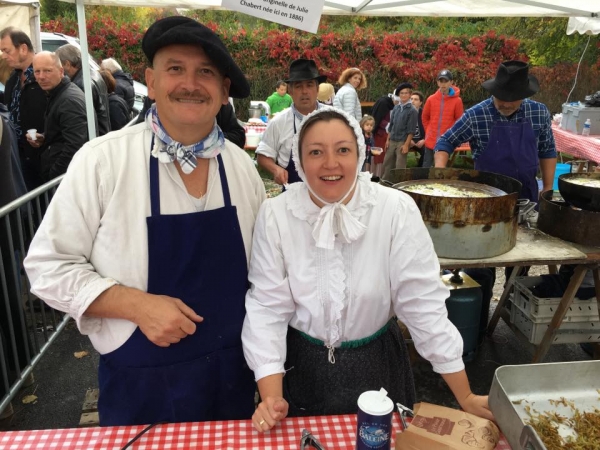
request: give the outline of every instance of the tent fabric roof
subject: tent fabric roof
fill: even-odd
[[[571,17],[575,16],[588,17],[598,16],[600,12],[600,0],[443,0],[326,0],[323,14],[334,14],[383,16],[478,17],[539,17],[543,16],[562,17]],[[221,0],[83,0],[85,5],[172,7],[195,9],[221,9]],[[72,3],[76,0],[61,0]],[[258,2],[263,0],[253,0]]]
[[[600,19],[596,18],[578,17],[571,17],[568,22],[567,29],[567,34],[573,34],[577,32],[581,34],[600,34]]]

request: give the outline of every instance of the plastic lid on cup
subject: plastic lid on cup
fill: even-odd
[[[366,391],[360,395],[357,403],[359,408],[367,414],[378,416],[389,414],[393,409],[393,401],[387,396],[387,392],[383,387],[378,391]]]

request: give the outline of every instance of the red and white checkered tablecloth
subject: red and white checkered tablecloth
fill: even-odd
[[[568,131],[564,130],[554,124],[552,127],[557,151],[575,156],[575,157],[600,163],[600,135],[586,136],[578,135]]]
[[[297,418],[287,418],[270,432],[259,434],[253,427],[250,420],[238,421],[200,422],[156,425],[130,447],[133,450],[201,449],[206,450],[294,450],[299,447],[302,430],[307,429],[329,450],[355,450],[356,415],[340,415]],[[142,430],[145,426],[124,426],[122,427],[97,427],[93,428],[37,430],[0,433],[0,450],[117,450],[122,448]],[[503,437],[495,450],[512,450]],[[393,426],[396,431],[401,429],[397,413],[393,417]]]

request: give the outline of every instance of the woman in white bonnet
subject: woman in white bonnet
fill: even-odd
[[[402,192],[372,183],[369,174],[360,172],[365,156],[364,138],[358,123],[344,111],[324,107],[307,116],[295,138],[292,153],[300,177],[304,182],[291,185],[286,193],[263,202],[255,227],[249,275],[251,287],[246,296],[246,315],[242,335],[245,357],[257,380],[261,401],[252,418],[255,429],[267,431],[286,417],[356,413],[358,396],[364,391],[385,388],[392,400],[411,407],[415,399],[413,378],[405,344],[395,318],[402,320],[410,330],[417,350],[447,382],[463,410],[491,419],[487,397],[472,395],[462,359],[463,344],[460,334],[447,317],[445,301],[449,294],[440,279],[438,261],[419,211],[411,198]]]

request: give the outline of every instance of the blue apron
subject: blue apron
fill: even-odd
[[[534,202],[539,202],[538,185],[536,179],[537,172],[539,164],[537,142],[531,123],[525,119],[514,122],[496,121],[491,129],[489,141],[487,147],[475,161],[475,169],[490,172],[497,173],[515,178],[522,183],[520,198],[527,198]]]
[[[151,217],[147,217],[149,263],[148,272],[148,292],[181,299],[205,320],[197,325],[196,332],[165,348],[155,345],[137,328],[131,337],[120,347],[114,351],[101,356],[99,367],[99,398],[98,407],[101,426],[145,424],[159,422],[179,422],[248,419],[253,415],[255,386],[253,374],[246,364],[242,349],[241,334],[245,311],[245,295],[248,287],[246,254],[235,206],[232,206],[222,156],[217,157],[225,207],[216,210],[176,215],[160,215],[158,159],[150,156]]]
[[[294,163],[291,151],[290,152],[290,157],[288,165],[285,169],[288,173],[288,184],[299,182],[302,182],[301,178],[300,178],[296,169],[295,163]],[[295,116],[296,115],[292,114],[293,125],[294,133],[294,137],[297,132],[296,125]],[[282,191],[285,192],[285,187],[284,185]]]

